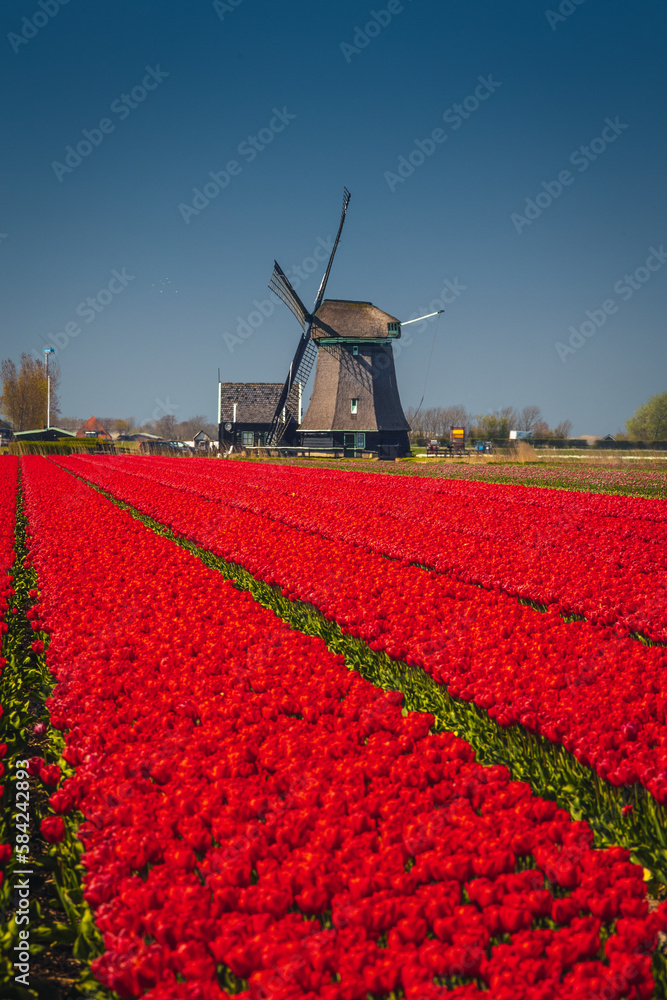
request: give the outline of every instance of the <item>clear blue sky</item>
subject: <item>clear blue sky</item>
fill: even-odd
[[[424,406],[462,402],[472,413],[537,402],[550,424],[570,417],[576,433],[614,433],[647,397],[667,389],[667,257],[665,150],[667,10],[661,0],[603,0],[434,2],[342,0],[336,3],[198,0],[68,0],[4,0],[0,16],[0,85],[4,96],[0,260],[2,279],[0,357],[37,350],[61,334],[62,414],[132,416],[142,422],[171,408],[179,420],[199,412],[214,420],[218,366],[225,381],[283,381],[300,328],[282,303],[243,340],[236,330],[266,300],[274,256],[286,270],[302,266],[336,232],[344,183],[352,192],[348,218],[327,291],[330,297],[367,299],[403,320],[429,310],[448,280],[458,291],[438,325]],[[415,327],[395,363],[405,407],[421,399],[435,326]],[[298,288],[308,307],[315,297],[323,263]],[[214,198],[189,205],[206,183]]]

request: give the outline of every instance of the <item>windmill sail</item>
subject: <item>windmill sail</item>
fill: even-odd
[[[313,314],[317,311],[323,299],[334,257],[337,249],[345,219],[346,214],[351,195],[347,188],[344,188],[344,194],[342,210],[340,222],[337,234],[327,267],[321,282],[317,295],[313,309]]]
[[[314,365],[317,354],[317,348],[311,337],[313,318],[323,299],[333,261],[339,242],[351,193],[344,187],[343,205],[339,227],[329,260],[317,294],[312,314],[308,312],[277,262],[274,262],[274,269],[269,287],[290,309],[301,324],[303,331],[280,396],[268,435],[267,442],[270,446],[278,446],[291,420],[299,421],[299,402],[302,388],[306,383]]]
[[[306,383],[314,365],[317,354],[317,349],[310,335],[310,324],[307,330],[302,334],[279,399],[268,436],[268,444],[275,446],[279,444],[291,420],[299,421],[300,399],[302,388]]]
[[[270,290],[274,292],[288,307],[292,312],[300,323],[303,330],[305,330],[306,322],[310,320],[310,315],[278,263],[274,260],[274,270],[269,285]]]

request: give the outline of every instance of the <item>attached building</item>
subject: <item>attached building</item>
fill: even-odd
[[[281,383],[219,383],[219,446],[221,450],[262,447],[266,445],[267,438],[283,387]],[[294,444],[297,421],[291,421],[284,436],[284,444],[289,445]]]

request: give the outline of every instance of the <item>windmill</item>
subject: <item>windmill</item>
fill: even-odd
[[[311,313],[307,309],[276,261],[269,287],[288,307],[300,323],[302,331],[287,377],[280,392],[267,440],[269,446],[278,446],[288,427],[297,423],[302,446],[330,450],[341,450],[350,455],[370,451],[387,456],[409,454],[408,425],[400,403],[391,342],[401,336],[401,321],[367,301],[326,299],[324,295],[346,216],[351,193],[344,187],[343,207],[336,237]],[[315,365],[315,380],[307,412],[299,425],[301,390]],[[418,322],[437,313],[432,313],[408,322]]]
[[[322,303],[333,261],[340,239],[350,198],[350,193],[345,187],[340,221],[337,233],[327,266],[318,290],[312,313],[307,310],[278,263],[274,260],[274,268],[269,287],[290,309],[302,327],[302,333],[280,395],[267,441],[271,445],[278,445],[290,421],[299,422],[300,412],[301,387],[308,379],[316,360],[317,350],[311,334],[315,314]]]

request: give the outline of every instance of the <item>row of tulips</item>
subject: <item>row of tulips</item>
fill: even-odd
[[[667,498],[667,484],[665,470],[664,460],[667,456],[663,452],[663,462],[657,463],[654,455],[642,460],[635,456],[626,459],[621,455],[615,455],[615,462],[605,466],[597,463],[593,452],[588,460],[572,459],[523,464],[499,462],[482,463],[434,462],[430,461],[409,466],[397,466],[396,472],[482,482],[531,486],[629,496]],[[359,460],[353,460],[356,466]]]
[[[19,466],[18,458],[13,456],[3,456],[0,460],[0,639],[2,643],[0,650],[0,679],[7,664],[9,621],[13,608],[12,599],[14,595],[13,580],[10,573],[15,560],[15,529]],[[3,881],[3,869],[9,859],[11,848],[9,842],[11,830],[8,799],[5,786],[0,783],[0,886]],[[2,718],[10,708],[2,697],[0,705],[0,780],[5,776],[5,759],[8,747],[3,738],[7,720]],[[0,681],[0,692],[3,687]],[[0,889],[0,897],[4,896]]]
[[[196,555],[206,567],[214,569],[298,631],[322,639],[329,650],[344,657],[346,664],[375,686],[387,691],[403,692],[407,710],[434,714],[436,731],[447,731],[468,740],[481,764],[507,766],[515,780],[528,782],[535,793],[558,801],[576,820],[587,819],[595,832],[597,846],[619,845],[631,849],[633,860],[644,865],[652,880],[649,884],[651,890],[667,882],[667,846],[664,839],[667,811],[640,785],[616,787],[603,779],[591,768],[580,763],[560,744],[528,731],[520,725],[502,727],[475,704],[451,696],[444,685],[437,682],[420,667],[390,658],[385,652],[372,650],[366,642],[347,633],[310,604],[284,596],[280,587],[264,582],[236,562],[228,561],[175,533],[156,520],[106,493],[122,508],[128,509],[148,527]]]
[[[0,460],[0,621],[4,621],[8,612],[12,593],[12,581],[9,573],[14,561],[14,540],[19,467],[18,458],[14,456],[2,456]],[[0,626],[3,635],[7,633],[7,624]]]
[[[430,1000],[441,997],[554,1000],[599,997],[633,1000],[652,997],[651,953],[667,920],[667,906],[649,914],[642,873],[622,848],[593,849],[591,829],[510,779],[506,768],[477,766],[470,746],[451,734],[431,735],[432,716],[403,713],[399,695],[377,691],[316,640],[296,632],[187,553],[44,459],[23,458],[25,499],[41,595],[30,619],[50,636],[48,663],[58,682],[50,702],[51,723],[65,733],[65,758],[75,770],[51,796],[53,841],[82,814],[78,835],[84,845],[85,891],[106,949],[92,965],[100,981],[126,998],[206,1000],[228,996],[362,1000],[369,994]]]
[[[0,803],[0,909],[4,916],[0,928],[0,994],[8,1000],[27,1000],[34,995],[29,986],[41,993],[45,988],[43,976],[49,965],[44,953],[54,945],[69,945],[76,939],[76,930],[62,921],[77,892],[75,873],[53,881],[54,858],[50,856],[40,832],[40,822],[48,808],[45,791],[58,783],[61,769],[52,762],[58,757],[59,733],[48,732],[44,703],[52,686],[43,654],[45,636],[34,630],[25,612],[34,604],[38,591],[26,541],[26,521],[18,493],[19,459],[12,456],[10,460],[0,459],[0,476],[3,480],[2,515],[14,525],[5,540],[5,562],[12,570],[4,569],[3,578],[9,580],[11,599],[6,617],[0,674],[0,758],[0,775],[4,764],[4,786]],[[45,882],[60,893],[64,906],[49,898],[50,920],[44,922]],[[45,818],[42,831],[47,833],[55,817]]]
[[[260,471],[255,463],[197,461],[183,465],[176,459],[150,459],[151,476],[159,482],[334,539],[343,540],[404,561],[426,565],[458,580],[555,607],[566,615],[577,614],[599,624],[616,624],[628,634],[638,632],[656,641],[667,642],[667,521],[662,500],[597,495],[493,484],[424,479],[266,465]],[[123,471],[145,475],[144,466],[129,456],[101,460]],[[79,467],[99,460],[81,458]],[[363,502],[363,516],[359,516],[359,501]]]
[[[287,596],[311,603],[346,631],[396,659],[421,666],[453,696],[478,705],[502,726],[518,724],[563,746],[615,787],[641,782],[661,805],[667,803],[667,649],[647,647],[608,628],[581,621],[566,623],[554,608],[543,614],[502,593],[485,590],[385,558],[355,546],[203,498],[194,492],[165,486],[151,479],[110,469],[106,464],[85,467],[88,478],[201,546],[248,569],[253,575],[281,587]],[[63,459],[62,465],[80,471],[79,459]]]

